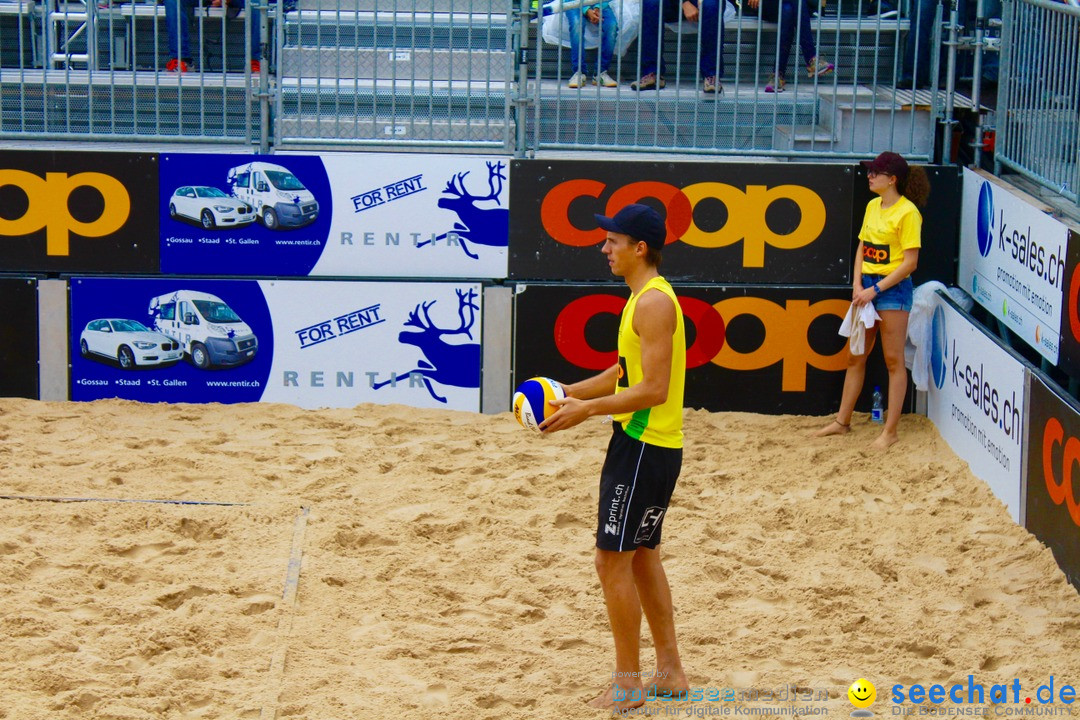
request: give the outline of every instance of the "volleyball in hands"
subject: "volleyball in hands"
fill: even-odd
[[[533,377],[521,383],[514,393],[512,406],[515,418],[523,427],[540,433],[539,425],[547,418],[555,412],[558,408],[549,404],[552,400],[563,399],[565,395],[560,384],[554,380],[544,377]]]

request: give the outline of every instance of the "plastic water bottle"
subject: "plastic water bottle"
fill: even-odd
[[[884,423],[883,402],[883,397],[880,390],[880,387],[876,386],[872,395],[872,400],[871,421],[874,423]]]

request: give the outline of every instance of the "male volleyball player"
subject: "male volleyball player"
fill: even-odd
[[[658,213],[644,204],[630,204],[611,217],[596,215],[599,226],[607,232],[602,249],[613,274],[623,278],[632,292],[620,319],[617,363],[593,378],[565,386],[567,398],[553,403],[561,407],[540,427],[546,432],[565,430],[592,416],[613,416],[613,433],[601,475],[595,562],[602,587],[615,645],[615,668],[609,688],[589,704],[597,707],[623,710],[643,705],[649,687],[655,684],[658,694],[688,690],[676,643],[671,592],[659,553],[662,524],[682,464],[682,425],[686,351],[683,317],[671,286],[658,272],[667,230]],[[653,636],[656,653],[656,671],[642,674],[639,655],[641,618],[643,610]]]

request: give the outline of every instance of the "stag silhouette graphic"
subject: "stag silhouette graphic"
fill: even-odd
[[[444,336],[463,335],[473,340],[471,329],[475,323],[478,306],[475,302],[477,295],[475,290],[464,291],[455,290],[458,300],[459,327],[455,329],[438,328],[430,317],[428,311],[437,301],[419,303],[403,325],[419,329],[411,332],[406,329],[399,334],[399,342],[416,346],[420,349],[426,358],[418,361],[418,367],[402,373],[396,373],[391,380],[373,384],[375,390],[396,383],[397,379],[406,376],[419,375],[432,398],[445,404],[448,400],[436,392],[432,383],[467,388],[479,388],[480,382],[481,344],[451,344],[443,340]]]
[[[437,236],[434,241],[430,240],[417,243],[417,248],[446,238],[454,233],[462,249],[468,257],[478,260],[478,256],[469,250],[467,243],[491,246],[508,246],[509,212],[507,208],[478,206],[485,203],[501,204],[499,197],[503,190],[505,162],[487,162],[489,194],[484,196],[470,194],[464,181],[470,172],[457,173],[451,178],[443,192],[446,197],[439,198],[438,207],[456,212],[459,219],[452,230]]]

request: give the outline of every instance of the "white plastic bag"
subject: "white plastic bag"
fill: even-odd
[[[945,290],[951,299],[966,311],[970,310],[974,302],[961,288],[947,288],[939,281],[929,281],[914,288],[912,309],[909,315],[907,335],[905,346],[905,364],[911,371],[913,382],[917,390],[925,391],[929,389],[930,367],[930,356],[932,341],[932,318],[935,305],[935,294],[940,290]]]

